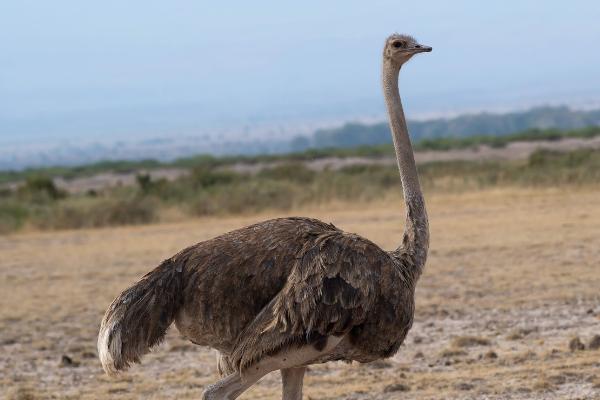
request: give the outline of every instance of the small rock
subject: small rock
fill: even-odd
[[[498,357],[497,353],[491,350],[484,354],[483,358],[490,360],[495,359],[499,358]]]
[[[555,359],[561,352],[560,350],[553,348],[544,355],[544,359],[547,360]]]
[[[516,388],[516,392],[521,393],[531,393],[532,391],[532,389],[528,387],[522,386],[523,387],[518,387]]]
[[[83,358],[88,359],[93,359],[97,357],[95,353],[90,351],[86,351],[81,354],[82,359]]]
[[[79,362],[74,361],[72,358],[67,355],[63,355],[61,358],[61,360],[59,366],[62,367],[77,367],[79,366]]]
[[[414,358],[416,359],[420,359],[424,358],[424,354],[420,351],[416,353],[415,352]]]
[[[585,349],[585,346],[581,341],[579,337],[574,337],[569,343],[569,348],[572,352],[576,351],[580,351]]]
[[[566,377],[563,375],[553,375],[548,378],[548,381],[552,383],[552,384],[559,385],[565,384],[567,381]]]
[[[507,340],[515,341],[518,340],[523,339],[523,337],[522,333],[518,331],[513,331],[515,332],[511,332],[507,337],[506,336]]]
[[[462,382],[457,384],[456,383],[455,387],[457,390],[468,391],[473,389],[474,387],[474,385],[464,382]]]
[[[590,308],[591,309],[588,309],[586,313],[590,315],[594,314],[594,310]]]
[[[113,394],[118,394],[127,393],[128,391],[128,389],[120,387],[115,387],[117,388],[110,388],[108,389],[108,393]]]
[[[590,341],[588,345],[588,349],[591,350],[596,350],[600,349],[600,335],[595,335]]]
[[[455,348],[449,348],[442,351],[439,356],[442,358],[446,358],[459,357],[468,355],[469,354],[465,351],[461,349]]]
[[[384,388],[384,393],[396,392],[400,392],[398,391],[405,392],[410,391],[410,387],[404,384],[400,383],[397,383],[388,385]]]

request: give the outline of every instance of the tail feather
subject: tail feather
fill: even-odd
[[[98,354],[104,370],[108,375],[114,375],[129,367],[131,363],[138,363],[143,355],[149,352],[152,347],[160,343],[164,337],[166,331],[173,321],[183,301],[183,285],[182,281],[183,261],[176,261],[168,259],[146,275],[138,282],[120,294],[112,303],[108,309],[102,321],[98,339]]]

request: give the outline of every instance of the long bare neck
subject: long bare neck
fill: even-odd
[[[429,243],[429,233],[428,220],[424,200],[419,182],[414,156],[399,93],[398,82],[400,67],[393,64],[390,60],[384,59],[383,68],[383,88],[399,171],[401,179],[406,209],[406,221],[402,244],[398,248],[396,252],[409,257],[419,277],[426,260]]]

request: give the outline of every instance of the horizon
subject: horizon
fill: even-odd
[[[368,130],[383,124],[387,126],[387,119],[375,119],[373,120],[348,120],[326,126],[321,126],[305,133],[271,142],[262,139],[252,140],[245,138],[223,139],[208,135],[184,136],[176,138],[160,137],[132,138],[115,141],[108,140],[103,142],[93,139],[72,144],[62,141],[51,147],[45,144],[31,145],[26,149],[20,149],[21,142],[6,142],[5,146],[0,148],[0,172],[20,171],[28,169],[47,168],[66,168],[90,165],[107,162],[148,161],[156,161],[160,163],[168,163],[200,156],[226,157],[237,157],[280,154],[291,154],[311,149],[330,148],[331,144],[325,145],[318,143],[318,136],[345,129],[354,125],[361,125]],[[565,105],[543,105],[524,109],[468,112],[449,115],[408,120],[411,138],[415,145],[425,139],[448,138],[467,138],[471,136],[498,136],[523,133],[533,130],[552,130],[564,132],[583,128],[600,126],[600,107],[588,107],[576,108]],[[456,127],[457,122],[463,128],[458,135],[449,131],[441,136],[422,136],[423,130],[430,133],[432,128],[439,131],[440,127],[448,124]],[[358,146],[350,144],[351,138],[343,139],[346,134],[335,134],[340,142],[332,147],[346,148]],[[304,148],[300,149],[296,147],[296,140],[306,143]],[[379,144],[381,137],[368,135]],[[355,135],[356,131],[350,127],[350,136]],[[375,142],[358,145],[373,145]],[[199,142],[203,142],[201,147],[198,147]]]

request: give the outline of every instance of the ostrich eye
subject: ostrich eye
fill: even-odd
[[[397,42],[393,42],[393,47],[398,48],[399,48],[403,47],[403,43],[399,41],[395,41]]]

